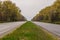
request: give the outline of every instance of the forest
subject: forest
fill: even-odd
[[[54,5],[48,6],[45,8],[44,8],[40,11],[39,12],[32,20],[33,21],[38,21],[45,22],[56,23],[60,24],[60,0],[56,0],[53,4]]]
[[[2,1],[4,2],[0,1],[0,22],[7,22],[20,21],[25,21],[26,20],[24,16],[21,14],[21,10],[17,7],[15,3],[13,3],[10,1]]]

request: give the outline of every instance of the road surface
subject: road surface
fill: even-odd
[[[32,22],[35,23],[37,25],[38,25],[52,33],[58,36],[59,38],[60,36],[60,25],[48,23],[38,22]]]
[[[11,22],[9,23],[0,23],[0,38],[4,36],[5,35],[6,35],[10,32],[21,26],[21,25],[25,23],[26,22]]]

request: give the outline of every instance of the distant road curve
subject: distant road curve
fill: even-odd
[[[56,24],[47,23],[39,22],[32,22],[35,23],[37,25],[38,25],[52,33],[58,36],[59,38],[60,36],[60,25]]]
[[[12,31],[19,27],[27,21],[23,21],[21,22],[14,22],[4,23],[0,23],[0,38]]]

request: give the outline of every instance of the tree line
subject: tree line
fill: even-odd
[[[33,21],[41,21],[46,22],[50,22],[54,23],[55,21],[56,23],[59,22],[60,24],[60,0],[56,0],[53,5],[47,7],[43,9],[39,12],[40,13],[36,15],[32,20]]]
[[[26,20],[22,14],[21,16],[21,10],[17,7],[15,3],[13,3],[10,1],[2,1],[4,2],[0,1],[0,22],[5,22],[18,21],[22,21]]]

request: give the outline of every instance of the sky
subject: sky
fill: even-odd
[[[30,20],[35,16],[37,16],[35,15],[39,13],[40,10],[41,12],[41,8],[42,9],[53,4],[55,2],[53,1],[57,1],[55,0],[10,0],[17,5],[20,9],[21,10],[21,14],[28,20]],[[5,0],[1,0],[3,1]]]

